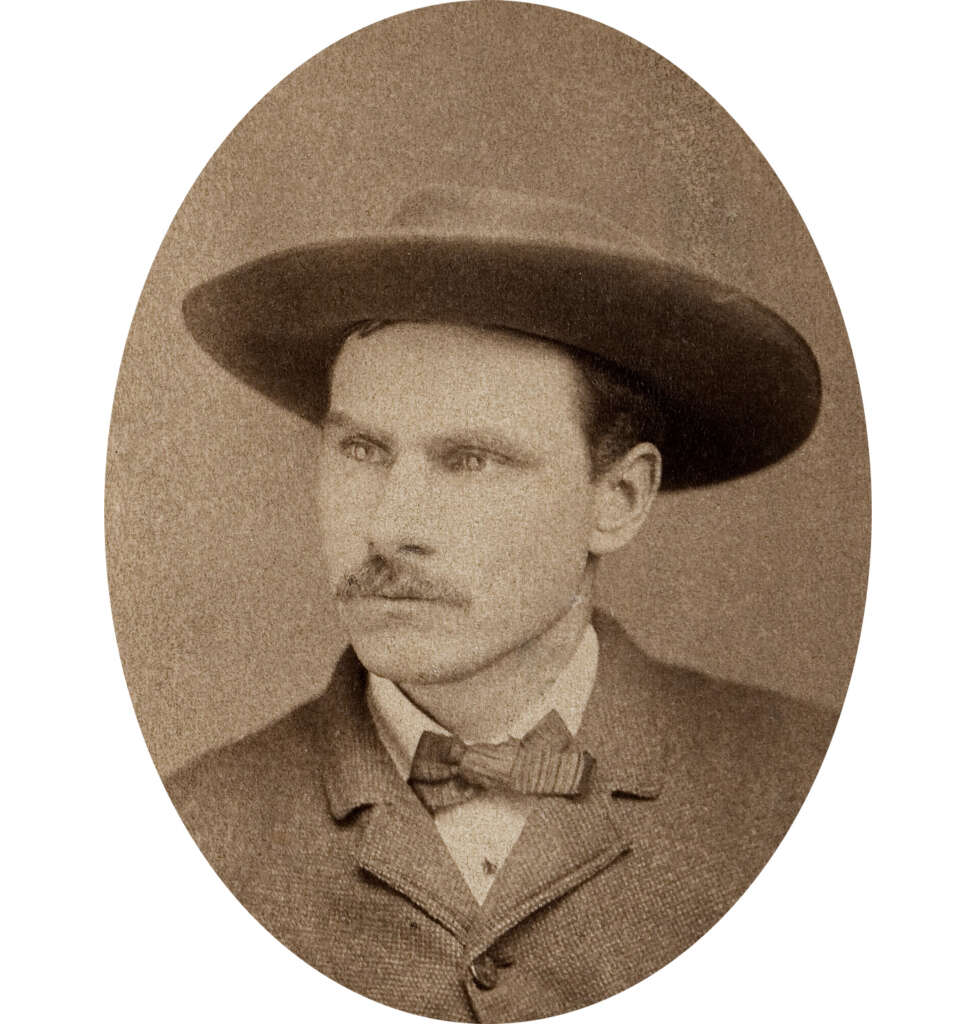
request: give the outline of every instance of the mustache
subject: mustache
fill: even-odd
[[[467,594],[447,581],[427,575],[408,562],[379,555],[372,555],[358,569],[344,577],[335,588],[335,597],[342,602],[374,597],[431,601],[461,608],[469,607],[470,599]]]

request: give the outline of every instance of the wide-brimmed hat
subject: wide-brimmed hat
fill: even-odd
[[[616,224],[585,209],[541,196],[490,189],[433,187],[408,195],[384,230],[340,237],[267,255],[199,285],[186,296],[182,310],[192,336],[221,365],[281,405],[316,423],[325,415],[328,370],[343,341],[356,324],[366,320],[444,321],[506,327],[593,352],[641,376],[661,406],[665,423],[662,487],[674,489],[723,481],[769,465],[798,447],[812,431],[821,401],[817,362],[798,332],[776,313],[738,290],[654,253],[648,244]]]

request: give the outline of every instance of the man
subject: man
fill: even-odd
[[[701,486],[767,466],[804,441],[819,408],[819,379],[814,358],[792,327],[748,297],[652,255],[639,239],[586,211],[540,197],[481,189],[435,188],[408,197],[386,231],[275,254],[199,286],[186,300],[184,313],[192,334],[219,362],[279,403],[321,425],[319,508],[328,585],[350,643],[322,696],[251,737],[204,757],[170,781],[170,791],[196,841],[241,902],[296,954],[345,985],[395,1007],[443,1019],[503,1021],[544,1017],[593,1003],[649,975],[690,945],[734,903],[781,840],[811,783],[832,731],[832,717],[800,702],[653,662],[591,600],[600,559],[634,540],[660,488]]]

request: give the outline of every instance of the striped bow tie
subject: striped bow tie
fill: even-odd
[[[485,789],[528,795],[574,797],[584,792],[594,761],[590,753],[571,750],[572,735],[557,711],[552,711],[520,741],[512,738],[498,744],[466,744],[456,737],[427,731],[422,734],[413,759],[409,781],[420,800],[432,812],[468,800]]]

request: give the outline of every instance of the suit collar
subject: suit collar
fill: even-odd
[[[663,786],[666,752],[658,723],[652,665],[608,615],[594,615],[600,650],[597,678],[576,739],[598,759],[590,792],[578,800],[541,799],[482,907],[478,906],[438,833],[433,820],[397,772],[376,731],[365,700],[366,673],[350,649],[342,656],[321,704],[323,779],[330,812],[340,821],[359,809],[366,809],[359,854],[360,867],[393,888],[458,937],[474,954],[486,949],[527,916],[598,875],[631,847],[631,838],[618,797],[653,799]]]
[[[458,937],[467,935],[480,910],[436,829],[432,818],[397,772],[376,731],[365,700],[366,672],[349,648],[338,663],[328,690],[321,700],[321,732],[324,788],[330,812],[338,822],[360,809],[365,815],[358,853],[360,867],[393,888]]]
[[[328,688],[321,700],[321,750],[323,765],[323,782],[330,812],[336,820],[342,820],[359,808],[377,804],[398,802],[404,798],[404,786],[378,736],[369,714],[364,695],[366,675],[352,649],[348,648],[339,660]]]
[[[592,879],[630,849],[632,841],[630,820],[618,798],[654,800],[663,787],[666,771],[666,742],[660,731],[652,664],[609,616],[597,612],[593,618],[601,649],[596,682],[577,737],[578,745],[594,754],[596,765],[589,792],[578,800],[541,799],[484,903],[476,930],[469,938],[469,946],[475,953],[488,948],[522,919]]]
[[[664,733],[662,710],[654,680],[653,664],[634,644],[615,620],[604,612],[595,611],[593,622],[600,642],[600,657],[595,686],[577,737],[580,746],[593,754],[596,764],[593,791],[640,798],[656,798],[664,784],[667,768],[667,737]]]

